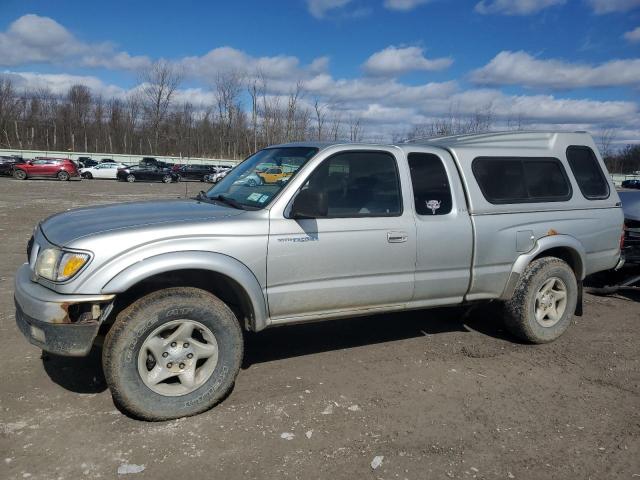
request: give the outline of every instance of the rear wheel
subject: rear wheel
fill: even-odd
[[[69,173],[63,170],[63,171],[58,172],[57,176],[58,180],[63,181],[67,181],[71,178],[70,177]]]
[[[132,183],[136,181],[135,176],[132,174],[128,174],[126,177],[126,181],[130,183]]]
[[[21,169],[15,169],[13,173],[13,177],[16,179],[21,180],[25,180],[27,177],[27,175],[25,171]]]
[[[568,264],[559,258],[551,257],[545,257],[533,261],[523,273],[512,298],[505,303],[505,325],[515,335],[523,340],[534,343],[545,343],[553,341],[563,334],[569,326],[577,304],[578,294],[578,286],[574,272]]]

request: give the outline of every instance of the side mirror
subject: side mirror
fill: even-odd
[[[291,210],[290,217],[294,219],[313,218],[317,218],[326,217],[328,213],[328,205],[326,193],[324,191],[320,191],[308,188],[299,192],[293,202]]]

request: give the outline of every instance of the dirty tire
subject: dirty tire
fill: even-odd
[[[58,180],[63,181],[68,181],[70,178],[70,176],[68,172],[64,171],[60,171],[57,175]]]
[[[182,287],[162,289],[144,296],[119,313],[105,340],[102,356],[102,360],[105,377],[115,402],[119,407],[138,418],[151,421],[168,420],[197,414],[209,409],[219,402],[232,387],[240,367],[243,355],[243,336],[235,315],[223,302],[210,293],[196,288]],[[171,396],[156,393],[144,383],[138,369],[138,356],[143,343],[159,327],[172,321],[185,319],[201,323],[213,333],[218,347],[217,362],[211,376],[194,391],[183,395]]]
[[[21,169],[15,169],[13,173],[13,177],[16,179],[21,180],[25,180],[27,177],[27,175],[25,171]]]
[[[576,308],[578,293],[577,281],[574,272],[567,263],[557,257],[543,257],[532,262],[525,270],[518,283],[511,299],[505,302],[505,325],[512,334],[525,341],[538,344],[551,342],[561,336],[569,326]],[[550,326],[544,326],[536,320],[535,312],[536,308],[536,295],[546,282],[553,278],[560,279],[566,287],[566,304],[563,312],[558,321]]]

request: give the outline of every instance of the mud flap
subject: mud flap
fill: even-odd
[[[582,316],[583,314],[583,283],[581,280],[578,284],[577,300],[576,307],[574,314],[577,316]]]

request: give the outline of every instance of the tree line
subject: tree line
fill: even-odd
[[[213,101],[204,106],[177,99],[183,74],[170,62],[160,61],[139,75],[139,86],[125,96],[106,98],[83,85],[72,85],[65,94],[54,94],[49,89],[19,90],[8,75],[0,75],[0,148],[84,152],[114,153],[240,159],[268,145],[306,140],[329,141],[341,140],[364,141],[365,134],[361,118],[344,113],[330,100],[310,97],[302,82],[298,82],[286,95],[273,95],[267,78],[259,72],[250,75],[234,72],[219,74],[211,86]],[[461,115],[452,109],[449,114],[402,132],[391,132],[389,136],[393,142],[437,136],[486,132],[496,129],[498,123],[490,105],[471,115]],[[614,130],[605,130],[597,142],[611,172],[628,173],[640,170],[640,146],[629,145],[619,150],[613,149]],[[516,118],[501,122],[502,129],[521,130],[524,126],[523,118]],[[369,134],[366,141],[382,142],[385,138]]]
[[[259,73],[250,77],[234,72],[218,75],[212,87],[214,102],[204,106],[176,99],[182,79],[180,71],[167,62],[160,61],[140,75],[138,87],[124,97],[105,98],[83,85],[72,85],[64,95],[57,95],[46,89],[19,91],[10,77],[0,75],[0,148],[155,155],[241,159],[259,149],[272,144],[310,140],[339,140],[362,141],[363,129],[359,118],[346,118],[334,112],[329,103],[319,100],[301,102],[306,93],[300,82],[286,95],[271,95],[268,80]]]

